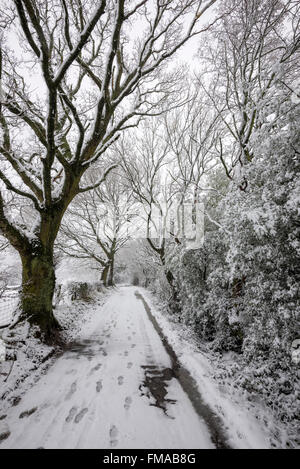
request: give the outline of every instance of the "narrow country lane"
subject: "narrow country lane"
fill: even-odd
[[[172,371],[172,359],[146,310],[143,298],[136,287],[119,287],[114,291],[105,304],[95,314],[93,321],[86,326],[79,342],[74,344],[54,364],[35,386],[22,399],[19,405],[10,409],[5,422],[10,433],[9,437],[1,443],[0,448],[147,448],[211,448],[215,447],[209,428],[196,410],[195,406]]]

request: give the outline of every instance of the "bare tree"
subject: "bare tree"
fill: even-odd
[[[114,283],[114,271],[115,257],[117,253],[130,239],[130,224],[135,214],[134,207],[134,202],[130,193],[122,184],[121,176],[114,170],[101,186],[93,190],[80,195],[76,198],[76,202],[70,205],[63,220],[56,245],[61,252],[68,256],[80,259],[86,259],[95,261],[97,270],[101,270],[101,280],[105,286],[112,286]]]
[[[119,275],[121,275],[125,281],[129,281],[134,285],[141,285],[147,288],[157,280],[159,280],[158,275],[159,271],[163,274],[163,269],[158,255],[153,250],[145,239],[136,239],[138,240],[133,240],[126,244],[122,250],[120,250],[116,259],[116,264]]]
[[[199,200],[202,192],[206,190],[204,177],[214,168],[216,161],[216,154],[214,146],[216,115],[209,116],[207,110],[201,106],[194,96],[186,105],[170,114],[165,115],[163,119],[154,121],[144,126],[143,132],[130,138],[135,144],[127,143],[119,146],[125,172],[135,197],[142,207],[145,223],[145,229],[144,236],[151,248],[159,258],[172,293],[170,304],[173,309],[179,309],[179,301],[175,278],[167,260],[167,254],[172,246],[186,247],[186,228],[188,223],[184,224],[184,209],[187,203],[196,204]]]
[[[0,230],[20,255],[23,268],[23,284],[22,305],[24,316],[33,324],[37,324],[45,337],[50,337],[59,327],[52,313],[52,301],[55,284],[55,275],[53,265],[53,246],[65,211],[75,196],[93,188],[84,184],[84,177],[91,166],[101,158],[123,130],[138,124],[141,118],[159,112],[170,96],[175,100],[177,91],[173,72],[162,72],[162,68],[189,38],[202,32],[208,27],[198,27],[199,18],[214,4],[216,0],[117,1],[109,0],[90,1],[60,0],[41,1],[31,0],[6,0],[1,7],[1,43],[0,66],[1,90],[0,124],[2,133],[0,152],[2,156],[0,177],[5,186],[0,198]],[[22,201],[27,201],[35,215],[34,222],[21,223],[17,213],[12,217],[7,209],[7,194],[15,193]],[[101,183],[102,178],[93,187]],[[129,34],[132,29],[136,34]]]

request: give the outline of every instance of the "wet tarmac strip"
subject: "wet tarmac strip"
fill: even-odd
[[[187,369],[180,363],[176,354],[172,347],[163,333],[148,304],[142,295],[137,290],[134,295],[142,302],[147,315],[155,330],[158,334],[171,361],[171,368],[161,368],[157,366],[144,366],[145,374],[145,379],[140,387],[141,395],[152,396],[155,402],[151,404],[163,410],[166,416],[173,418],[168,415],[167,404],[174,404],[177,402],[167,398],[167,382],[174,378],[178,380],[183,390],[189,398],[198,416],[205,421],[210,433],[211,439],[217,449],[231,449],[221,420],[209,406],[204,402],[199,390],[196,382]]]

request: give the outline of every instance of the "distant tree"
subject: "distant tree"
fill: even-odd
[[[110,175],[101,186],[78,196],[75,202],[70,205],[63,220],[56,245],[59,251],[68,256],[81,259],[93,260],[101,272],[101,280],[105,286],[112,286],[114,283],[114,273],[115,257],[117,253],[130,239],[130,225],[134,216],[134,202],[129,191],[122,184],[122,177],[114,171]]]
[[[171,232],[165,233],[163,225],[167,214],[171,207],[176,190],[174,183],[163,172],[167,165],[172,164],[169,154],[169,143],[163,139],[161,133],[163,128],[160,121],[153,121],[143,127],[143,132],[129,140],[134,141],[134,145],[127,141],[124,145],[119,146],[119,151],[122,158],[122,165],[130,187],[136,200],[140,205],[140,216],[144,222],[144,231],[142,231],[140,236],[145,238],[153,251],[157,254],[164,269],[166,277],[172,292],[172,299],[178,304],[176,290],[175,279],[166,262],[166,255],[167,235],[169,236]]]
[[[215,125],[217,118],[212,112],[211,116],[206,108],[200,108],[196,96],[192,96],[186,105],[146,125],[135,135],[129,140],[134,141],[134,146],[129,142],[119,148],[122,164],[134,196],[142,208],[141,213],[144,219],[145,230],[142,235],[160,260],[162,266],[171,291],[170,305],[174,310],[179,308],[176,280],[168,259],[170,248],[176,246],[186,247],[187,229],[188,222],[184,228],[184,217],[183,208],[188,204],[196,204],[207,189],[205,181],[206,175],[214,168],[216,160],[214,141],[215,135]]]

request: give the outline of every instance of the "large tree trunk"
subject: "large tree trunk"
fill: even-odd
[[[114,284],[114,256],[111,257],[109,272],[108,285],[109,286],[113,286]]]
[[[52,202],[48,208],[40,211],[40,224],[35,226],[34,232],[34,236],[27,237],[20,232],[6,219],[0,193],[0,229],[20,255],[22,263],[22,287],[21,306],[22,310],[21,319],[27,320],[30,324],[39,328],[41,339],[47,342],[60,342],[59,332],[60,326],[53,314],[53,299],[55,287],[55,272],[53,260],[54,243],[65,211],[77,193],[77,190],[81,174],[72,174],[68,175],[67,183],[65,187],[65,196],[60,202],[56,203]]]
[[[52,217],[45,217],[41,225],[40,239],[33,240],[25,250],[19,250],[22,262],[22,295],[21,299],[22,307],[22,316],[32,325],[38,326],[43,340],[50,341],[58,340],[58,335],[59,325],[53,314],[53,299],[55,287],[55,271],[53,261],[53,248],[54,242],[60,222]]]
[[[107,285],[107,280],[109,269],[109,265],[106,265],[103,270],[101,274],[101,281],[102,281],[104,286],[106,287]]]
[[[39,254],[30,254],[22,255],[22,316],[28,320],[30,324],[38,326],[43,337],[47,341],[57,339],[57,332],[59,329],[59,325],[53,314],[53,307],[52,303],[55,286],[55,273],[53,263],[52,255],[47,256]]]

